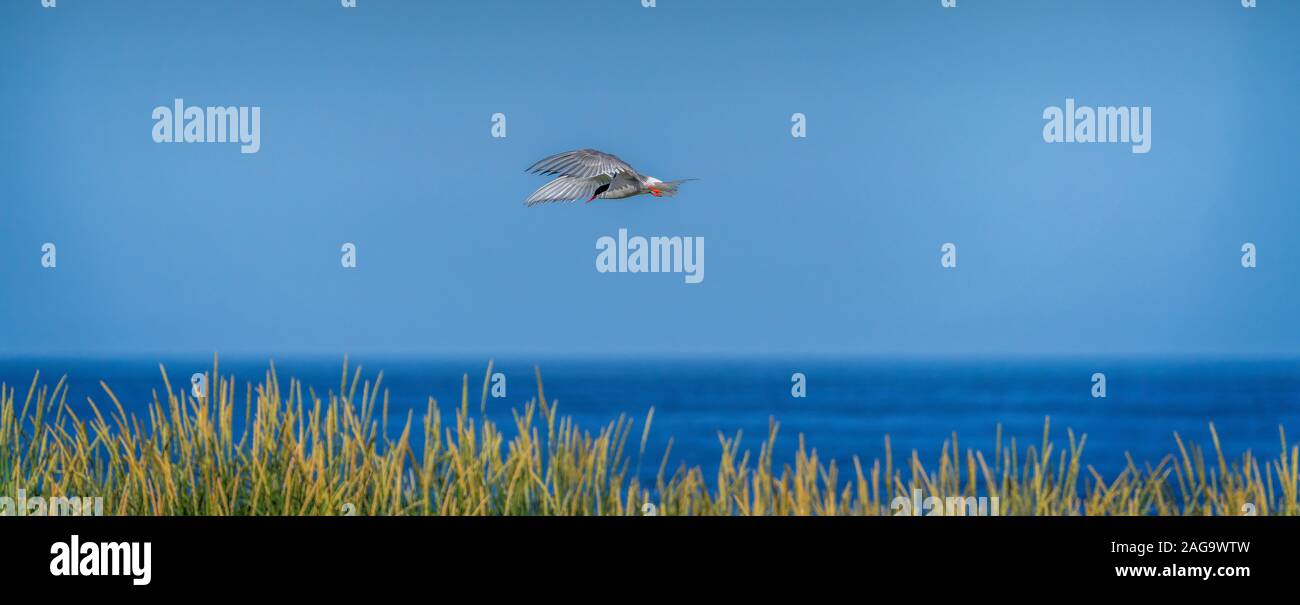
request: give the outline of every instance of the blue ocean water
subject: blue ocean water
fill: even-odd
[[[991,451],[999,423],[1005,440],[1015,437],[1021,446],[1040,442],[1045,419],[1050,417],[1052,435],[1063,449],[1067,428],[1089,435],[1083,459],[1109,479],[1124,467],[1126,451],[1141,465],[1177,451],[1173,433],[1209,446],[1208,423],[1214,422],[1226,451],[1234,457],[1247,450],[1271,459],[1280,452],[1279,426],[1300,433],[1300,360],[1111,360],[1105,361],[808,359],[556,359],[495,361],[494,370],[506,375],[507,397],[487,400],[487,413],[512,435],[511,409],[536,396],[535,366],[541,370],[546,396],[583,428],[594,432],[624,413],[636,421],[627,451],[633,467],[643,479],[653,479],[671,436],[670,472],[684,462],[713,476],[721,449],[718,435],[744,431],[744,445],[756,452],[773,417],[781,423],[776,462],[790,463],[800,433],[823,459],[834,458],[847,471],[855,454],[869,467],[872,459],[883,457],[884,435],[890,436],[896,461],[916,450],[932,469],[942,446],[956,431],[959,447]],[[90,396],[102,407],[108,402],[98,381],[109,383],[128,411],[144,416],[144,407],[163,386],[158,364],[165,364],[174,388],[186,387],[191,373],[211,370],[212,359],[164,357],[149,359],[0,359],[0,380],[16,390],[21,401],[38,368],[45,383],[68,376],[71,403],[80,411]],[[471,410],[478,410],[487,359],[353,358],[349,363],[371,381],[380,369],[390,397],[390,431],[396,433],[409,409],[419,418],[430,395],[438,400],[447,422],[460,399],[462,375],[469,375]],[[282,384],[295,377],[321,394],[339,389],[343,359],[293,358],[275,361]],[[236,375],[242,404],[244,383],[261,381],[268,367],[266,359],[220,359],[222,376]],[[656,409],[644,457],[638,452],[643,420],[651,406]],[[807,376],[807,397],[791,397],[791,375],[797,371]],[[1107,375],[1107,398],[1091,397],[1093,372]]]

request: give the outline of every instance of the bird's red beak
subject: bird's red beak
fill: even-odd
[[[657,197],[661,197],[662,196],[662,192],[660,190],[656,189],[651,189],[650,192],[653,196]]]

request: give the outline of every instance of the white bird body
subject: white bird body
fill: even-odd
[[[657,197],[676,195],[680,183],[695,179],[685,179],[666,182],[654,177],[642,175],[616,156],[592,149],[582,149],[549,156],[526,170],[534,174],[559,176],[536,190],[524,203],[529,206],[541,203],[583,200],[590,202],[597,199],[624,199],[645,194]]]

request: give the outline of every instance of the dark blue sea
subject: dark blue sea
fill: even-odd
[[[536,396],[535,366],[540,368],[547,398],[557,402],[559,411],[593,433],[623,413],[636,420],[627,451],[642,478],[653,479],[670,436],[673,440],[669,470],[684,462],[713,476],[720,453],[719,434],[745,433],[743,444],[756,452],[773,417],[780,422],[777,463],[790,462],[800,433],[822,458],[834,458],[848,471],[855,454],[869,467],[872,459],[883,456],[884,435],[890,435],[896,460],[917,449],[928,468],[934,468],[940,449],[955,431],[960,447],[992,451],[999,423],[1006,441],[1015,436],[1020,446],[1040,442],[1047,417],[1059,451],[1065,447],[1066,428],[1089,435],[1083,459],[1109,479],[1124,467],[1126,451],[1141,465],[1177,451],[1173,432],[1210,447],[1208,425],[1213,421],[1227,452],[1234,457],[1247,450],[1272,459],[1281,451],[1279,426],[1287,428],[1289,441],[1300,432],[1300,360],[1034,360],[728,359],[496,359],[495,369],[506,376],[506,398],[488,398],[487,413],[511,435],[510,409]],[[14,388],[21,402],[37,369],[50,384],[65,374],[70,382],[70,402],[83,410],[88,396],[103,407],[108,402],[98,382],[107,381],[129,411],[145,416],[144,406],[162,386],[159,364],[165,364],[175,388],[187,386],[191,373],[211,370],[212,358],[161,357],[134,359],[0,359],[0,380]],[[471,410],[478,411],[487,359],[352,358],[350,364],[372,380],[380,369],[390,397],[390,430],[396,433],[409,408],[420,418],[429,396],[437,398],[447,423],[459,401],[462,375],[469,374]],[[294,376],[321,394],[339,389],[343,359],[291,358],[274,360],[282,383]],[[244,383],[263,379],[268,359],[220,359],[221,374],[237,377],[242,407]],[[652,406],[656,410],[644,459],[637,453],[644,417]],[[797,371],[806,375],[807,397],[793,398],[791,376]],[[1106,374],[1106,398],[1092,397],[1094,371]]]

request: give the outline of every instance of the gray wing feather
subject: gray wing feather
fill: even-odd
[[[616,156],[593,149],[581,149],[557,154],[542,159],[526,170],[531,173],[546,175],[561,175],[580,178],[588,178],[600,175],[612,176],[620,173],[629,172],[635,174],[636,170]]]
[[[586,200],[591,197],[600,184],[601,179],[579,178],[568,176],[561,176],[538,188],[524,203],[529,206],[541,203],[574,201],[580,199]]]

